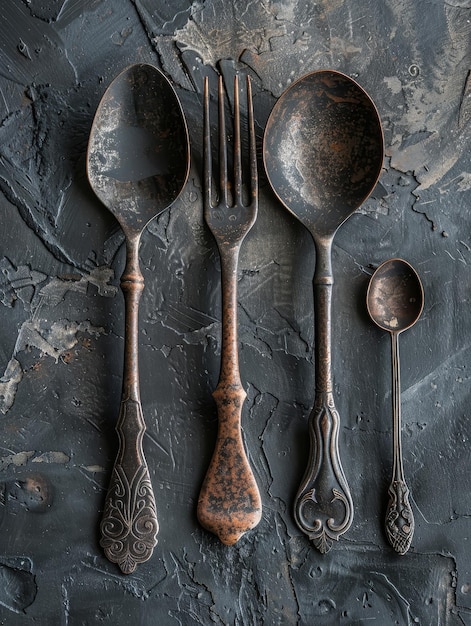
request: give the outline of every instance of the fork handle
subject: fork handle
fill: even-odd
[[[222,276],[222,335],[221,370],[218,384],[213,394],[217,406],[218,416],[218,431],[215,449],[200,492],[197,510],[197,514],[200,524],[218,536],[222,543],[229,545],[235,544],[245,532],[255,527],[260,520],[262,507],[259,490],[246,455],[241,432],[241,416],[246,393],[241,384],[238,363],[237,316],[237,272],[239,247],[220,246]]]
[[[138,363],[138,304],[145,284],[140,270],[138,256],[139,236],[127,241],[127,260],[125,269],[121,279],[121,286],[125,299],[125,339],[122,399],[116,428],[119,440],[119,446],[106,498],[101,527],[101,537],[100,544],[109,560],[118,564],[124,574],[128,574],[134,571],[137,565],[149,559],[155,546],[158,527],[155,501],[148,469],[143,450],[142,441],[146,429],[140,399]]]
[[[261,517],[261,503],[258,487],[247,459],[241,434],[240,421],[243,403],[247,394],[240,385],[218,385],[213,395],[217,404],[219,425],[215,449],[200,493],[197,512],[201,525],[218,536],[221,542],[227,545],[234,545],[243,534],[257,525]]]

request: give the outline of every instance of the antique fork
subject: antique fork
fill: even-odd
[[[206,223],[216,239],[221,261],[222,311],[222,334],[221,365],[218,385],[213,393],[218,413],[218,433],[214,452],[199,497],[197,513],[201,525],[217,535],[223,544],[234,545],[243,534],[257,525],[261,517],[261,501],[259,491],[245,452],[241,428],[241,415],[246,393],[241,383],[238,360],[237,307],[237,277],[239,250],[246,235],[256,220],[258,204],[258,179],[251,85],[247,76],[247,93],[250,187],[247,203],[243,199],[240,118],[238,76],[234,77],[233,177],[230,181],[228,177],[226,128],[224,110],[224,93],[222,77],[219,77],[218,90],[219,139],[219,178],[218,203],[214,207],[212,203],[213,173],[212,168],[209,109],[209,89],[207,76],[204,85],[204,140],[203,145],[204,177],[204,214]]]

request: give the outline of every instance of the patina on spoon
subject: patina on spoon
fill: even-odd
[[[350,527],[353,517],[353,506],[350,491],[343,471],[338,446],[339,416],[334,404],[331,359],[331,305],[333,278],[331,259],[332,242],[339,227],[362,203],[374,189],[382,168],[384,147],[380,118],[373,102],[361,87],[347,75],[331,70],[322,70],[304,76],[290,86],[275,104],[266,125],[263,152],[267,176],[275,193],[288,210],[297,217],[313,236],[316,252],[316,267],[314,276],[316,389],[314,406],[309,423],[311,447],[307,468],[296,498],[294,511],[297,524],[322,553],[328,552],[335,540]]]
[[[421,281],[413,267],[407,261],[395,258],[386,261],[377,268],[370,280],[367,296],[367,308],[371,318],[379,328],[390,333],[392,353],[392,394],[393,416],[393,466],[391,483],[388,490],[389,498],[386,515],[385,528],[388,540],[395,551],[402,555],[408,551],[413,537],[415,524],[412,510],[409,500],[409,491],[404,477],[401,434],[400,368],[399,351],[399,334],[414,325],[423,311],[424,297]]]
[[[117,425],[119,447],[111,478],[101,525],[101,544],[109,560],[118,564],[124,573],[131,573],[137,565],[149,559],[157,540],[158,525],[155,500],[142,445],[145,427],[140,398],[138,359],[138,306],[144,283],[139,264],[139,244],[142,232],[150,220],[164,211],[177,199],[186,182],[189,170],[189,142],[186,121],[176,93],[164,74],[152,65],[135,63],[116,77],[104,94],[96,112],[90,135],[87,158],[88,179],[97,196],[118,220],[126,238],[126,265],[120,282],[125,299],[125,336],[122,399]]]

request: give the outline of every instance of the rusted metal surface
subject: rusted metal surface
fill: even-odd
[[[389,500],[386,513],[385,524],[386,535],[389,542],[396,552],[402,555],[409,550],[413,537],[415,525],[414,517],[409,498],[409,489],[404,477],[401,430],[401,396],[399,346],[399,334],[414,325],[420,316],[424,305],[423,288],[418,274],[408,262],[395,258],[386,261],[379,266],[371,277],[367,294],[367,307],[371,318],[381,329],[389,332],[391,337],[392,371],[393,450],[393,465],[391,482],[388,490]]]
[[[241,130],[239,99],[239,82],[237,74],[234,81],[234,135],[233,176],[228,177],[227,136],[224,108],[224,87],[222,77],[218,80],[219,146],[219,173],[218,202],[213,204],[213,180],[210,129],[209,100],[209,81],[205,79],[204,96],[204,218],[217,242],[221,263],[222,311],[222,346],[219,382],[213,394],[218,409],[218,431],[215,449],[199,497],[197,512],[200,523],[218,536],[224,544],[233,545],[245,533],[259,523],[261,516],[261,500],[257,484],[247,458],[242,437],[241,420],[246,393],[240,379],[238,350],[237,305],[238,258],[241,244],[255,222],[258,208],[258,182],[254,125],[250,81],[247,77],[248,134],[249,150],[248,156],[250,175],[246,201],[242,177]]]
[[[285,207],[299,219],[312,235],[316,249],[316,265],[314,277],[315,349],[316,362],[315,399],[309,422],[311,449],[307,467],[296,497],[294,511],[296,522],[322,553],[329,552],[333,542],[350,527],[353,517],[353,505],[349,487],[341,463],[338,443],[339,415],[334,405],[331,359],[331,305],[333,278],[331,255],[333,238],[339,227],[369,195],[377,182],[383,164],[383,138],[380,118],[373,102],[363,89],[346,75],[331,70],[314,72],[303,77],[287,89],[274,106],[266,125],[263,150],[265,166],[271,186]]]
[[[142,231],[150,220],[170,206],[179,195],[187,179],[189,168],[189,143],[185,119],[176,94],[167,79],[158,69],[146,64],[136,64],[128,68],[116,77],[106,91],[98,107],[91,130],[87,157],[89,181],[96,194],[117,219],[126,235],[126,265],[121,278],[121,286],[125,300],[125,343],[121,406],[116,428],[119,439],[119,447],[108,490],[101,526],[101,544],[109,560],[118,564],[124,574],[132,573],[138,564],[149,559],[157,542],[158,525],[155,499],[142,444],[146,428],[141,408],[138,357],[139,302],[144,286],[139,260],[139,245]]]

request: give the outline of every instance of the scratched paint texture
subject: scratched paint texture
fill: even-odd
[[[471,1],[334,0],[269,2],[162,0],[2,0],[0,30],[0,371],[0,624],[158,624],[162,626],[201,624],[392,624],[471,624],[470,358],[471,354],[469,206],[471,202]],[[239,278],[241,377],[248,394],[243,420],[245,443],[263,497],[263,521],[234,547],[226,548],[197,524],[195,505],[216,437],[216,412],[211,393],[217,383],[220,348],[219,261],[215,245],[203,222],[201,194],[202,76],[209,75],[214,90],[216,69],[228,80],[239,70],[252,75],[258,140],[275,100],[296,77],[318,68],[336,68],[356,78],[375,100],[384,124],[386,145],[383,175],[372,197],[339,231],[334,245],[334,371],[336,402],[341,418],[340,447],[355,506],[353,526],[327,556],[317,553],[293,523],[292,502],[306,463],[307,418],[313,401],[312,240],[275,200],[261,171],[259,219],[242,247]],[[153,558],[127,577],[104,558],[98,543],[98,527],[117,443],[114,428],[120,393],[123,339],[123,301],[118,286],[124,261],[122,237],[113,219],[92,195],[85,177],[85,154],[93,113],[107,85],[121,69],[132,62],[151,62],[163,69],[175,85],[190,125],[193,165],[185,191],[174,207],[149,226],[142,240],[141,255],[146,287],[142,300],[140,327],[142,401],[148,429],[144,444],[156,497],[161,530]],[[391,553],[382,530],[391,466],[391,415],[389,338],[368,321],[364,301],[369,277],[379,262],[399,254],[414,265],[422,278],[426,296],[423,317],[401,340],[405,469],[417,525],[411,551],[402,558]]]

